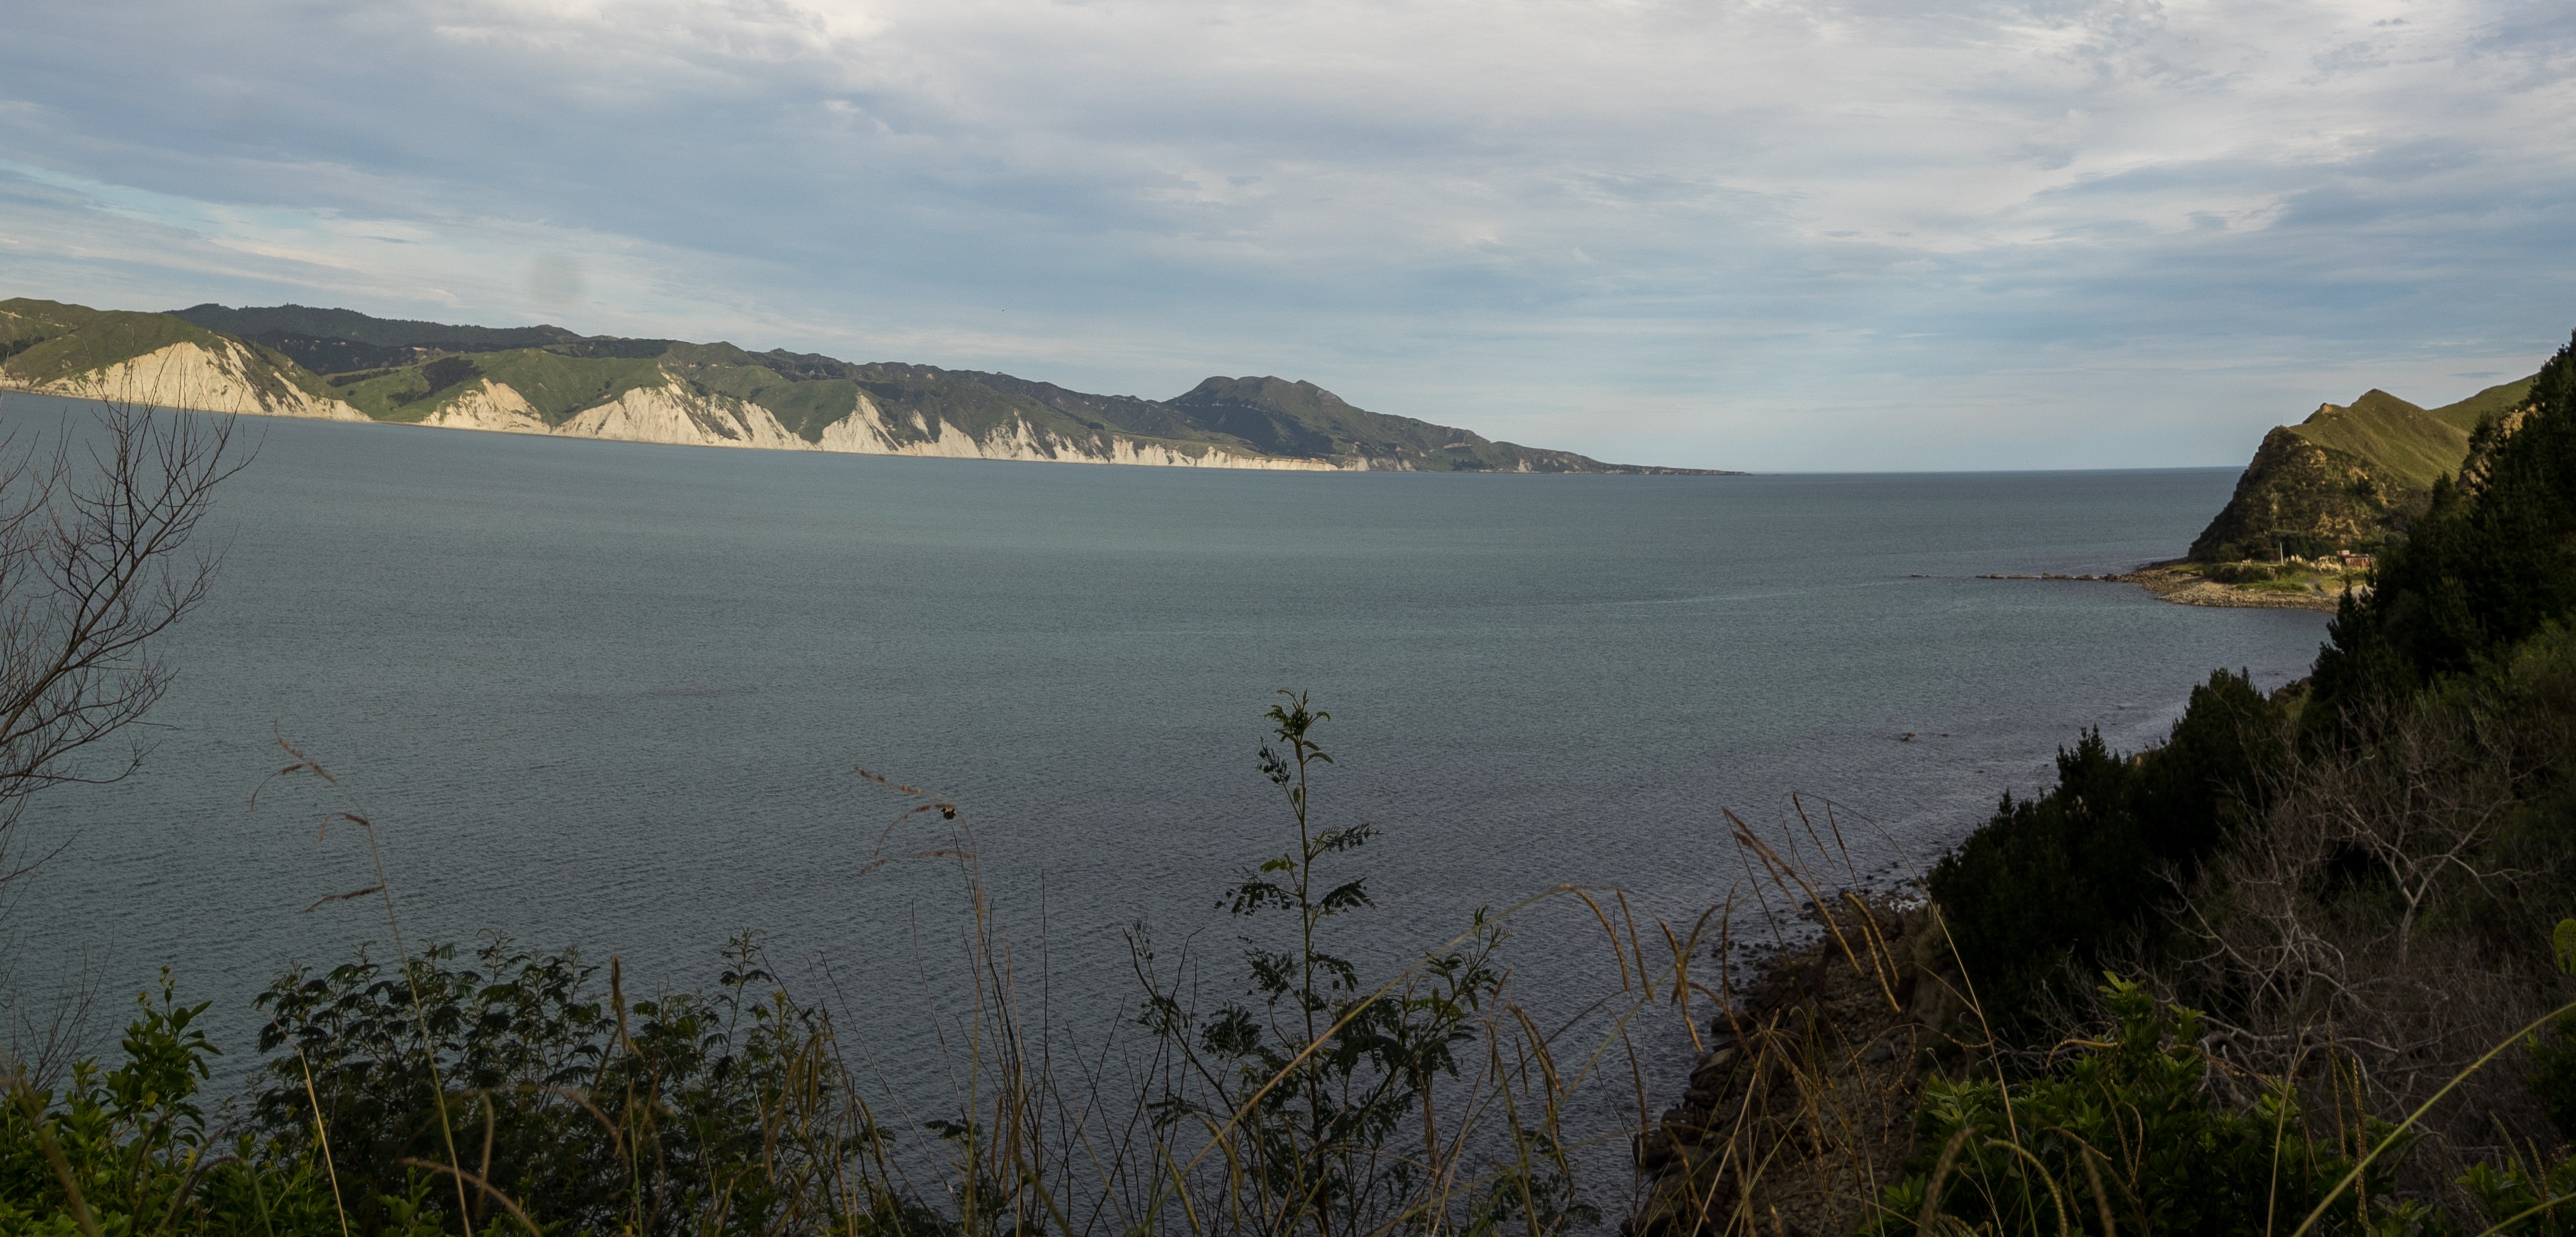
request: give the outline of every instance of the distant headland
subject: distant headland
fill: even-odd
[[[1489,440],[1466,430],[1360,409],[1311,383],[1270,377],[1212,377],[1172,400],[1089,394],[1009,375],[896,363],[856,363],[780,350],[754,353],[730,344],[580,335],[556,326],[498,328],[383,319],[344,309],[202,305],[169,313],[109,311],[25,298],[0,301],[0,388],[72,396],[101,396],[215,411],[687,445],[1033,461],[1295,470],[1741,475],[1709,470],[1604,463],[1578,454]]]

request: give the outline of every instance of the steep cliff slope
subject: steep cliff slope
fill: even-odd
[[[2530,378],[2485,389],[2460,402],[2428,410],[2374,388],[2347,406],[2325,404],[2299,425],[2276,427],[2265,436],[2229,502],[2193,543],[2189,556],[2194,562],[2215,563],[2316,556],[2343,550],[2374,550],[2426,511],[2436,479],[2457,473],[2468,454],[2471,436],[2483,421],[2516,408],[2529,399]]]
[[[1089,394],[1006,375],[893,363],[853,363],[814,354],[754,353],[730,344],[580,336],[558,327],[490,328],[374,318],[353,311],[296,306],[238,309],[209,304],[165,315],[104,312],[44,302],[1,301],[0,385],[72,394],[113,378],[132,396],[168,405],[384,421],[438,427],[685,444],[957,457],[1241,468],[1632,473],[1693,471],[1607,464],[1574,454],[1492,442],[1470,432],[1358,409],[1312,384],[1271,378],[1214,379],[1170,402]],[[216,398],[205,395],[217,370],[230,377]]]
[[[96,310],[54,302],[22,298],[0,301],[0,386],[59,394],[132,400],[226,412],[355,420],[365,419],[312,374],[278,353],[164,314]]]

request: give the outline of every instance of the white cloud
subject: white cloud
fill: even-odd
[[[2551,6],[2476,0],[2022,3],[1104,2],[572,3],[122,6],[30,14],[1,58],[0,157],[32,191],[0,197],[0,277],[62,295],[119,287],[160,299],[336,299],[364,310],[529,319],[535,263],[574,262],[585,290],[567,325],[1022,370],[1072,384],[1169,395],[1214,370],[1309,375],[1366,405],[1622,457],[1761,466],[2189,463],[2238,458],[2265,424],[2389,375],[2526,366],[2566,327],[2576,191],[2576,25]]]

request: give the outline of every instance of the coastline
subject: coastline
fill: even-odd
[[[2150,564],[2128,573],[2103,577],[2116,582],[2136,584],[2161,600],[2184,605],[2226,608],[2301,609],[2330,612],[2338,609],[2342,595],[2313,585],[2306,591],[2290,592],[2227,584],[2211,581],[2176,569],[2179,560]],[[2355,588],[2356,594],[2367,595],[2366,585]]]
[[[1822,907],[1810,901],[1797,912],[1815,934],[1785,947],[1718,947],[1724,978],[1717,1011],[1695,1035],[1693,1064],[1682,1092],[1634,1137],[1632,1162],[1641,1199],[1621,1237],[1684,1237],[1751,1226],[1790,1234],[1848,1232],[1867,1221],[1895,1167],[1919,1150],[1915,1126],[1924,1085],[1937,1069],[1997,1048],[1959,966],[1938,911],[1915,887],[1850,890]],[[2173,605],[2336,611],[2343,595],[2312,579],[2298,589],[2250,587],[2207,580],[2176,558],[2113,574],[1991,573],[1977,579],[2131,584]]]
[[[1915,1132],[1924,1086],[1936,1071],[1999,1049],[1958,963],[1939,911],[1914,887],[1845,890],[1835,902],[1804,904],[1797,913],[1814,934],[1780,947],[1718,947],[1723,979],[1716,1015],[1694,1034],[1692,1068],[1682,1092],[1634,1137],[1632,1162],[1641,1199],[1622,1237],[1672,1237],[1749,1228],[1796,1234],[1846,1233],[1864,1224],[1909,1157],[1922,1150]],[[2302,580],[2295,588],[2234,585],[2206,579],[2176,558],[2113,574],[1991,573],[1977,579],[2132,584],[2173,605],[2335,612],[2344,594],[2325,579]]]
[[[2326,591],[2321,582],[2312,582],[2302,591],[2234,585],[2213,581],[2179,569],[2183,559],[2148,564],[2125,573],[2084,574],[2034,573],[1983,573],[1973,578],[1984,580],[2087,582],[2132,584],[2143,588],[2157,599],[2181,605],[2225,608],[2301,609],[2332,613],[2339,608],[2341,591]],[[2354,585],[2355,594],[2367,596],[2367,585]]]

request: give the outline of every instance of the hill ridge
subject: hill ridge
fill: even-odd
[[[2533,378],[2491,386],[2454,403],[2428,409],[2374,387],[2344,406],[2326,402],[2297,425],[2276,426],[2265,435],[2229,501],[2192,544],[2188,559],[2203,564],[2321,557],[2342,552],[2375,552],[2427,511],[2435,484],[2459,473],[2479,424],[2528,402]]]

